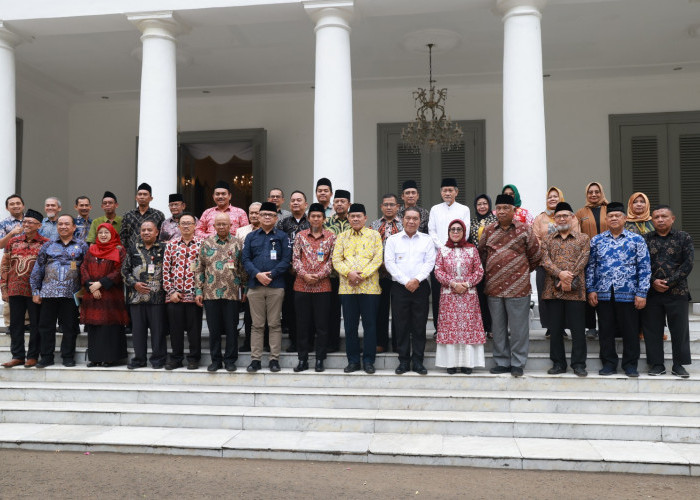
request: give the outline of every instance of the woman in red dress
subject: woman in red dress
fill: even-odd
[[[473,367],[485,367],[484,344],[486,340],[476,287],[483,277],[483,270],[477,249],[473,244],[467,242],[466,225],[457,218],[449,224],[449,238],[445,247],[439,250],[436,257],[435,276],[441,284],[440,308],[437,331],[436,366],[447,367],[447,374],[456,374],[458,367],[463,374],[470,374]]]
[[[81,322],[86,325],[88,336],[88,367],[101,366],[111,366],[127,357],[125,329],[128,319],[122,287],[121,266],[125,256],[125,251],[118,234],[111,224],[103,223],[98,226],[95,244],[91,246],[81,267],[81,281],[87,290],[83,297],[81,311]]]

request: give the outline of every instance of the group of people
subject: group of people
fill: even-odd
[[[64,366],[75,366],[76,339],[82,322],[88,335],[88,366],[111,366],[127,359],[126,328],[131,330],[134,354],[127,368],[199,368],[204,310],[209,331],[211,362],[208,371],[236,371],[239,351],[251,351],[250,373],[261,370],[264,349],[269,349],[269,371],[280,372],[283,324],[292,341],[288,352],[298,352],[297,372],[309,370],[309,352],[315,351],[315,371],[322,373],[327,353],[339,349],[341,312],[345,328],[347,364],[344,371],[374,373],[375,355],[391,349],[399,354],[395,374],[428,372],[423,364],[431,293],[436,334],[436,365],[455,375],[485,366],[484,343],[493,337],[493,372],[522,377],[529,353],[530,273],[536,270],[541,321],[550,339],[552,375],[568,371],[563,339],[568,328],[573,339],[570,365],[576,375],[586,376],[586,334],[600,338],[601,376],[617,373],[616,335],[623,338],[622,368],[627,376],[637,376],[641,332],[645,341],[650,375],[664,374],[663,331],[667,320],[672,339],[674,376],[688,377],[683,365],[690,364],[687,277],[693,266],[693,244],[687,233],[673,229],[674,214],[667,204],[652,208],[643,192],[631,195],[627,209],[620,203],[608,203],[599,182],[586,186],[586,206],[575,213],[558,187],[548,189],[545,210],[535,218],[522,206],[516,185],[506,185],[493,204],[487,194],[476,196],[473,218],[468,207],[456,201],[460,189],[453,177],[441,180],[442,201],[428,210],[418,205],[420,195],[416,181],[405,181],[400,195],[384,194],[380,207],[382,216],[368,225],[366,207],[341,188],[334,192],[330,179],[317,180],[314,204],[299,189],[290,195],[289,211],[283,210],[284,192],[272,188],[267,201],[252,203],[247,213],[231,204],[231,186],[221,180],[213,187],[214,206],[197,217],[187,211],[182,194],[169,196],[170,217],[151,207],[152,188],[143,182],[136,191],[136,208],[119,217],[117,196],[107,190],[101,200],[104,216],[90,219],[91,201],[84,195],[75,200],[76,217],[62,213],[59,199],[46,199],[45,215],[25,207],[21,195],[11,195],[5,203],[11,217],[0,221],[0,246],[5,250],[0,268],[0,290],[9,310],[12,359],[2,366],[46,367],[53,364],[57,329],[63,332],[60,352]],[[244,312],[245,340],[239,350],[239,313]],[[25,327],[31,332],[25,351]],[[360,319],[363,327],[362,343],[358,333]],[[171,353],[167,353],[167,334],[171,340]]]

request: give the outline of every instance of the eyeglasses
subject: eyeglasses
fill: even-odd
[[[395,203],[383,203],[382,206],[385,207],[389,208],[394,207],[398,204]]]
[[[460,228],[451,228],[450,227],[449,232],[454,233],[459,233],[463,232],[463,230],[460,226]]]
[[[192,226],[196,224],[192,222],[191,222],[180,222],[179,225],[182,226]]]
[[[267,218],[271,218],[276,216],[276,214],[270,213],[259,213],[259,217]]]
[[[569,214],[556,214],[555,216],[554,214],[554,219],[567,219],[571,217],[571,215]]]

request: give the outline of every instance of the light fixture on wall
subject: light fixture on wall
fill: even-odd
[[[432,53],[433,43],[427,44],[429,55],[429,89],[418,88],[413,94],[417,110],[415,119],[406,125],[402,130],[401,138],[404,146],[416,152],[424,149],[431,150],[435,149],[450,150],[460,145],[463,133],[459,125],[451,121],[445,110],[445,105],[447,93],[447,88],[436,89],[432,74]]]

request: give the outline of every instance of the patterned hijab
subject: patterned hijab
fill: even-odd
[[[591,182],[586,186],[584,195],[586,200],[586,207],[592,208],[594,207],[605,206],[609,203],[605,195],[603,187],[601,183],[597,182]],[[594,205],[589,203],[587,194],[589,189],[593,185],[597,185],[601,192],[601,200],[598,204]]]
[[[446,247],[450,248],[465,247],[470,245],[467,240],[466,226],[464,222],[459,219],[455,219],[449,223],[448,228],[448,239],[446,243]],[[456,223],[462,226],[463,231],[461,240],[457,242],[453,242],[449,236],[449,229]]]
[[[644,193],[640,192],[634,192],[628,200],[627,219],[628,222],[645,222],[651,220],[650,209],[650,202],[648,198]],[[633,206],[634,200],[640,196],[644,198],[645,204],[645,211],[639,216],[635,214],[633,210]]]
[[[102,244],[97,236],[95,244],[91,245],[88,251],[97,258],[109,260],[116,262],[118,264],[122,264],[118,247],[122,246],[122,244],[119,236],[111,223],[103,223],[98,226],[97,232],[104,227],[109,230],[111,237],[109,241]]]
[[[518,190],[515,185],[511,184],[506,184],[502,189],[501,194],[504,194],[505,190],[509,188],[513,191],[514,205],[517,208],[521,207],[522,201],[521,203],[521,198]]]

